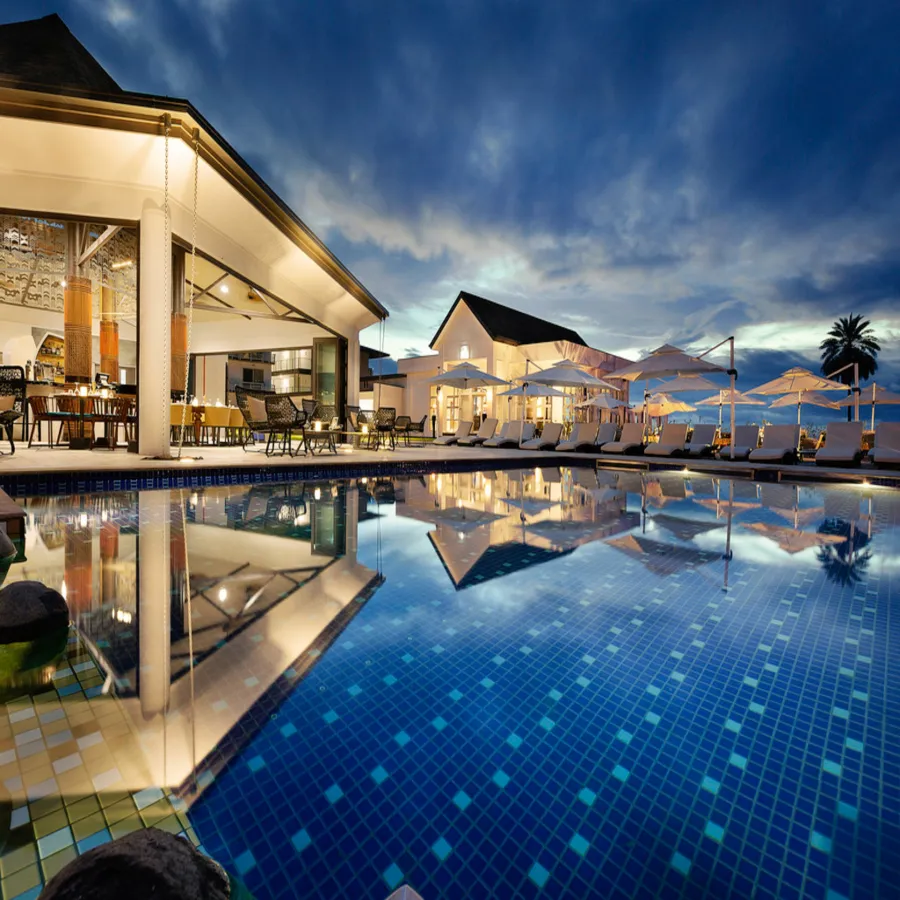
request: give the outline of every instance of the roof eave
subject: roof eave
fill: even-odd
[[[8,78],[0,77],[0,116],[22,118],[158,135],[162,133],[162,116],[170,114],[170,138],[181,140],[193,149],[194,132],[199,130],[201,158],[224,178],[352,296],[381,321],[389,316],[388,311],[358,280],[188,100],[124,91],[120,94],[101,93],[69,87],[57,91],[42,85],[33,87],[11,86]]]

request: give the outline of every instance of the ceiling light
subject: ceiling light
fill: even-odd
[[[116,270],[129,267],[133,265],[133,260],[129,259],[126,260],[118,261],[111,264],[112,269]]]
[[[222,294],[227,294],[229,293],[229,289],[228,285],[224,283],[220,285],[219,289]]]
[[[65,289],[67,287],[67,283],[66,279],[62,279],[60,282],[60,286]]]
[[[218,601],[221,603],[227,600],[228,593],[226,587],[221,587],[218,592]]]

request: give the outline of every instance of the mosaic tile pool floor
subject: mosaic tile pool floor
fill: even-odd
[[[175,501],[183,520],[191,588],[222,604],[225,625],[197,606],[188,617],[207,639],[190,708],[169,708],[168,721],[189,714],[213,733],[216,751],[197,753],[189,777],[164,784],[187,809],[187,834],[244,881],[255,897],[383,897],[405,882],[427,899],[474,897],[738,897],[843,900],[895,896],[900,879],[900,666],[896,583],[900,573],[900,494],[884,489],[763,485],[688,476],[544,469],[311,484],[303,497],[278,488],[219,488]],[[115,683],[127,679],[138,649],[129,636],[141,599],[105,601],[101,570],[92,575],[97,600],[84,604],[79,626]],[[243,577],[250,596],[276,567],[293,566],[306,572],[296,593],[268,590],[264,614],[228,609]],[[305,605],[326,594],[334,611],[311,627],[300,654],[287,638],[303,629],[264,628],[301,594]],[[223,696],[203,693],[203,670],[220,659],[241,661]],[[184,626],[172,608],[172,698],[185,682],[176,664]],[[33,547],[27,577],[48,574],[56,558]],[[254,548],[253,573],[241,569],[234,534]],[[0,861],[4,898],[25,882],[7,882],[7,851]],[[111,704],[136,704],[133,680]],[[123,531],[117,572],[132,554]],[[79,507],[67,500],[75,527],[86,528]],[[34,514],[60,520],[59,506]],[[123,511],[138,504],[123,494]]]

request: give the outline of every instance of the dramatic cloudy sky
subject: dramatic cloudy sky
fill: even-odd
[[[424,349],[456,293],[463,288],[574,327],[594,346],[634,357],[666,340],[699,349],[733,333],[738,337],[743,388],[794,362],[816,363],[818,343],[833,317],[853,311],[870,316],[884,344],[882,379],[900,390],[900,10],[897,0],[765,0],[694,2],[604,0],[377,0],[63,0],[12,4],[0,0],[5,20],[56,10],[124,88],[190,98],[391,311],[385,345],[395,356]]]

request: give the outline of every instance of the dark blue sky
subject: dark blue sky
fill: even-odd
[[[13,4],[0,0],[4,20],[56,11],[124,88],[189,97],[391,311],[386,349],[423,351],[457,291],[467,289],[575,327],[595,347],[634,356],[665,341],[700,349],[734,332],[738,338],[744,389],[800,358],[816,365],[818,343],[836,315],[859,311],[874,320],[884,346],[881,382],[900,387],[900,3],[785,0],[735,2],[462,0],[296,2],[288,0],[63,0]]]

